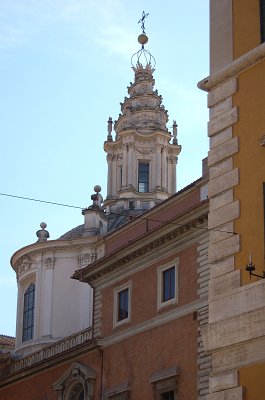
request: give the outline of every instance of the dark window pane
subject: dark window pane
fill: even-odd
[[[265,40],[265,0],[260,0],[260,24],[261,40],[262,44]]]
[[[149,190],[149,164],[147,163],[139,162],[138,167],[138,191],[141,192],[148,192]]]
[[[31,284],[26,291],[24,295],[24,301],[23,320],[23,324],[22,341],[26,341],[31,339],[33,338],[34,318],[35,293],[35,285]]]
[[[128,318],[128,310],[129,292],[128,288],[126,288],[118,293],[118,321]]]
[[[162,400],[174,400],[174,391],[168,391],[170,392],[163,393],[162,396]]]
[[[175,267],[172,267],[164,271],[163,272],[163,296],[162,298],[163,302],[171,299],[175,297]]]

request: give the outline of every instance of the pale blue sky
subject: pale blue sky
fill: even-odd
[[[127,87],[134,78],[130,63],[131,55],[139,49],[137,38],[141,28],[137,23],[143,10],[149,13],[146,23],[146,32],[149,37],[147,48],[156,59],[156,88],[163,97],[163,103],[169,114],[169,128],[174,118],[178,125],[178,140],[182,147],[177,167],[178,190],[182,188],[201,176],[201,160],[208,152],[206,94],[197,89],[197,82],[208,75],[209,19],[208,0],[192,0],[185,2],[178,0],[151,1],[101,0],[0,0],[0,130],[1,134],[0,155],[1,186],[0,192],[85,207],[91,204],[90,196],[95,184],[100,184],[105,198],[107,166],[103,145],[107,135],[107,121],[109,116],[116,120],[120,111],[120,103],[127,94]],[[56,239],[65,232],[83,222],[81,210],[42,204],[0,196],[1,218],[0,261],[0,334],[15,335],[16,304],[16,276],[10,265],[10,258],[16,250],[37,240],[36,233],[42,220],[47,223],[51,239]]]

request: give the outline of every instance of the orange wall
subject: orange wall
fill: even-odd
[[[249,257],[249,251],[253,252],[253,261],[256,265],[257,273],[261,273],[264,269],[264,222],[263,199],[263,182],[265,182],[265,148],[260,145],[258,141],[265,133],[265,113],[264,109],[265,99],[265,82],[264,78],[265,64],[265,60],[253,67],[240,74],[238,81],[239,90],[233,99],[234,105],[238,107],[239,113],[239,121],[234,128],[234,136],[239,137],[239,145],[240,151],[234,156],[234,167],[239,168],[240,174],[240,183],[235,189],[235,199],[240,199],[240,217],[235,224],[235,231],[241,234],[241,251],[236,257],[236,264],[238,268],[244,269]],[[248,284],[249,280],[248,273],[244,271],[243,276],[243,281]]]
[[[173,261],[179,256],[178,281],[178,287],[179,293],[178,300],[178,304],[169,306],[157,311],[157,269],[161,264],[161,262],[154,262],[151,266],[115,283],[115,285],[108,287],[102,291],[103,304],[102,305],[102,335],[105,337],[113,334],[113,317],[114,289],[131,280],[132,284],[131,322],[115,328],[115,332],[120,331],[137,324],[155,317],[164,312],[168,311],[173,308],[189,303],[197,299],[197,245],[193,245],[184,250],[169,257],[163,258],[163,264]]]
[[[182,371],[177,379],[178,385],[178,394],[182,400],[196,399],[197,383],[196,373],[197,369],[197,322],[191,314],[182,318],[151,330],[134,336],[126,340],[117,343],[104,349],[103,370],[103,384],[105,389],[109,389],[116,385],[129,381],[133,389],[132,394],[132,399],[152,399],[153,393],[152,384],[148,381],[153,374],[162,370],[176,366]],[[101,356],[99,351],[94,351],[71,361],[57,366],[36,374],[32,377],[26,378],[8,387],[0,389],[0,400],[57,400],[57,394],[53,389],[53,385],[68,369],[73,361],[82,363],[95,370],[97,374],[94,397],[96,399],[100,399],[101,366]]]
[[[252,49],[260,44],[260,30],[259,7],[259,0],[233,0],[233,34],[234,38],[233,47],[233,58],[235,59],[241,56],[245,53]]]
[[[249,258],[249,252],[253,252],[253,262],[256,267],[256,273],[261,275],[264,268],[264,221],[263,198],[263,182],[265,182],[265,148],[260,145],[258,141],[265,133],[265,113],[264,109],[265,99],[265,61],[262,61],[238,75],[238,92],[233,97],[233,105],[238,107],[239,120],[233,129],[233,135],[239,138],[239,153],[234,156],[234,167],[239,168],[240,178],[240,184],[234,189],[235,199],[240,199],[240,216],[235,223],[235,231],[240,234],[241,250],[236,256],[236,266],[243,270],[243,284],[250,283],[249,274],[244,270]],[[260,45],[260,33],[259,0],[233,0],[234,59]],[[246,400],[263,399],[265,391],[265,364],[248,366],[239,370],[240,384],[246,389]],[[254,276],[251,281],[258,280]]]
[[[180,319],[140,334],[109,347],[105,349],[105,358],[104,367],[105,377],[104,381],[107,388],[108,387],[128,380],[133,383],[132,399],[153,399],[152,385],[149,382],[150,377],[157,372],[175,366],[179,366],[181,370],[181,374],[178,378],[178,397],[182,400],[191,400],[197,398],[197,381],[196,377],[197,365],[196,355],[197,353],[197,321],[193,321],[192,314]]]

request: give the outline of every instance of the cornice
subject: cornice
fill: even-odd
[[[225,67],[213,74],[208,77],[203,79],[204,80],[199,81],[197,85],[199,89],[209,92],[211,89],[224,81],[242,72],[253,65],[261,61],[265,58],[265,43],[260,44],[260,45],[246,53],[229,64]]]
[[[31,257],[38,256],[50,251],[79,251],[82,247],[86,245],[90,242],[94,244],[98,244],[102,241],[102,237],[86,237],[84,238],[80,238],[68,240],[60,240],[62,239],[53,240],[41,243],[37,242],[24,247],[18,250],[13,254],[11,258],[10,263],[14,270],[16,264],[20,258],[30,254]]]
[[[101,339],[100,343],[102,346],[102,348],[107,347],[135,335],[171,322],[184,317],[194,312],[208,304],[208,298],[204,298],[178,307],[174,307],[173,309],[154,318],[137,325],[129,327],[129,328],[113,335],[105,338]]]
[[[100,259],[96,262],[74,273],[73,278],[87,282],[93,286],[101,280],[107,274],[111,274],[125,265],[130,263],[140,257],[145,256],[154,251],[154,249],[158,248],[166,244],[171,242],[177,237],[189,232],[192,228],[201,226],[208,217],[208,203],[206,209],[204,203],[204,207],[200,207],[200,210],[197,210],[196,217],[190,218],[190,216],[186,216],[186,218],[178,218],[177,229],[173,224],[166,224],[163,226],[159,226],[151,231],[148,232],[130,243],[107,256]]]

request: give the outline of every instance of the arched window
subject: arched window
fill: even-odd
[[[67,398],[69,400],[83,400],[85,399],[84,394],[84,390],[83,386],[79,381],[78,383],[74,385],[71,389],[69,394]]]
[[[33,339],[34,323],[34,318],[35,296],[35,286],[32,282],[24,294],[24,298],[23,319],[22,342],[27,341],[31,339]]]
[[[80,363],[74,362],[70,367],[53,385],[58,394],[58,400],[92,400],[94,392],[94,384],[96,377],[96,372],[87,366]]]

